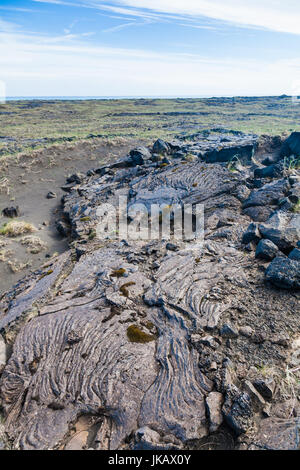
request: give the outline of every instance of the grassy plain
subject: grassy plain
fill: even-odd
[[[275,135],[295,130],[299,122],[300,112],[300,104],[295,105],[290,97],[283,97],[232,98],[188,99],[144,99],[61,101],[57,100],[37,101],[15,101],[0,105],[0,156],[47,147],[50,145],[100,137],[111,139],[118,137],[152,140],[158,137],[167,138],[184,132],[193,133],[198,130],[219,127],[224,127],[241,131]]]

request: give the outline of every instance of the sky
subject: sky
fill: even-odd
[[[0,93],[10,96],[221,96],[300,94],[300,0],[77,0],[0,0]]]

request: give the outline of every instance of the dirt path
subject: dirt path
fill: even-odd
[[[57,232],[55,224],[60,206],[60,200],[64,192],[60,189],[65,183],[66,177],[76,172],[85,172],[91,168],[95,168],[107,162],[125,155],[134,146],[142,143],[131,139],[120,139],[110,142],[100,139],[95,139],[91,142],[80,142],[75,145],[54,146],[43,151],[35,152],[29,155],[4,159],[0,161],[0,196],[0,227],[11,220],[2,216],[2,211],[5,207],[19,206],[20,216],[17,220],[25,221],[34,225],[38,231],[29,236],[38,237],[44,246],[39,253],[30,253],[30,247],[21,244],[22,237],[8,238],[0,235],[0,294],[2,294],[30,271],[36,269],[44,263],[47,257],[51,256],[55,253],[61,253],[67,249],[67,240],[61,237]],[[57,197],[53,199],[47,199],[47,195],[51,190]]]

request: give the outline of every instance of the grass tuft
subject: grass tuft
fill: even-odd
[[[36,227],[30,223],[22,221],[11,221],[4,225],[0,230],[0,235],[6,236],[9,237],[17,237],[24,234],[28,233],[32,233],[36,231],[37,231]]]
[[[27,246],[27,252],[34,254],[40,253],[41,251],[45,250],[47,246],[45,242],[42,241],[39,237],[33,236],[24,236],[20,241],[21,245]]]

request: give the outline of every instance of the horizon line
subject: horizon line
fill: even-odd
[[[36,96],[28,95],[16,95],[6,96],[3,100],[12,100],[33,99],[31,100],[40,99],[62,99],[66,100],[87,99],[85,100],[94,99],[113,99],[158,99],[201,99],[224,98],[273,98],[280,97],[291,98],[296,95],[279,94],[269,95],[260,94],[238,95],[217,95],[209,94],[207,95],[126,95],[59,95],[40,95]]]

